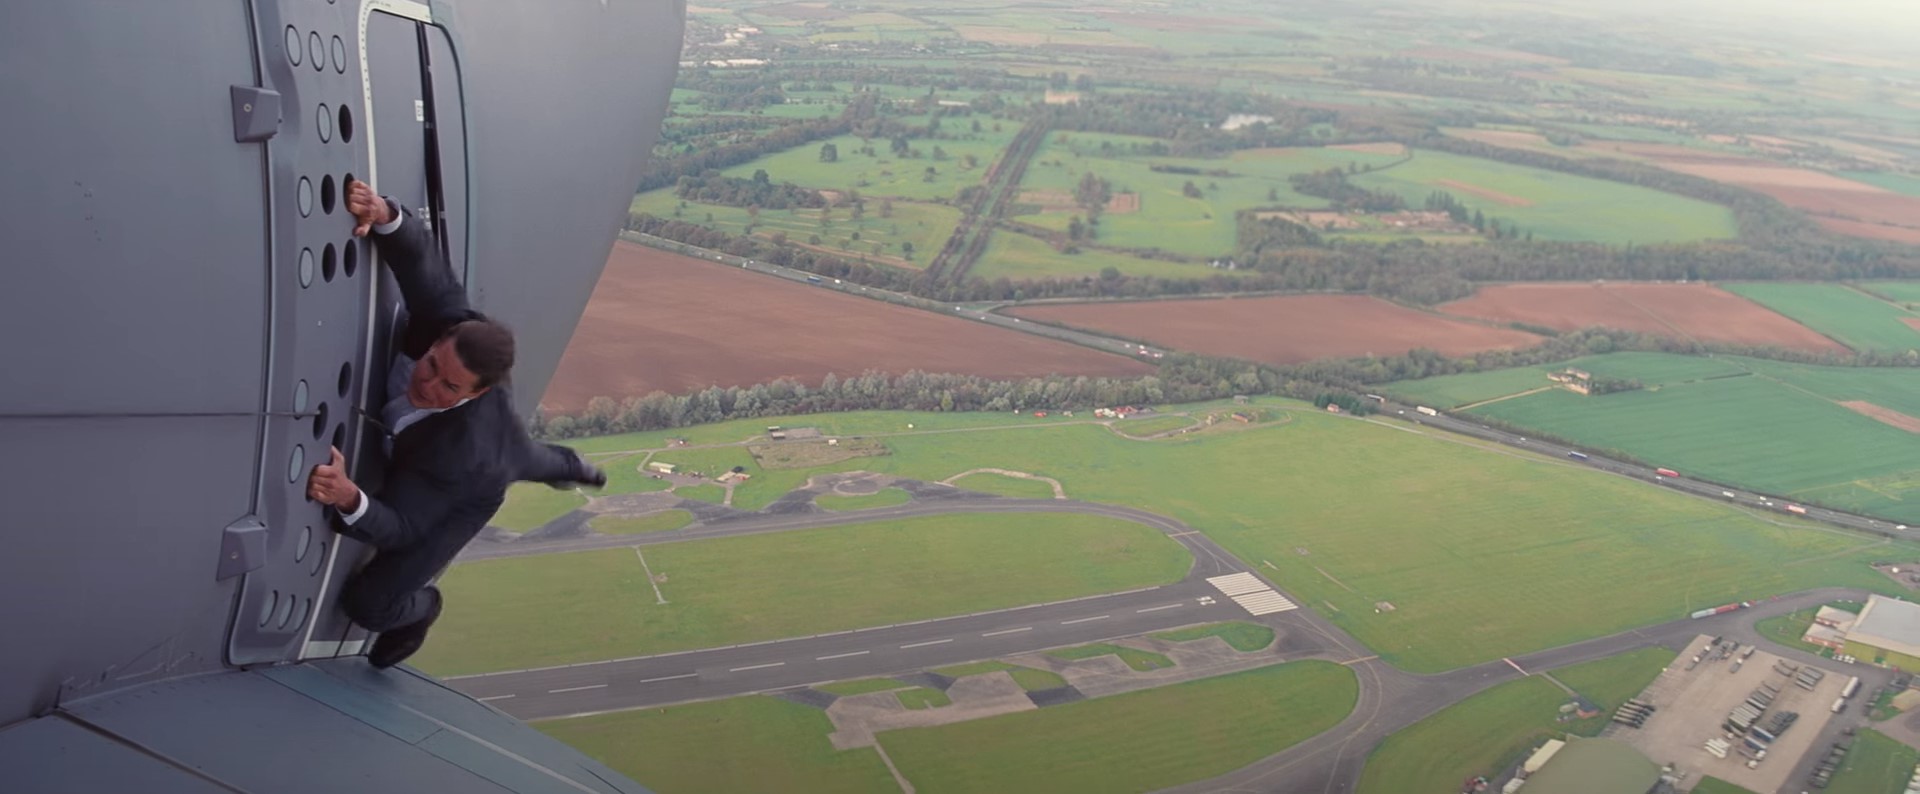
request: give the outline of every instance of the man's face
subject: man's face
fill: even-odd
[[[409,402],[417,408],[436,409],[451,408],[462,400],[474,398],[485,392],[486,388],[475,388],[479,378],[461,362],[452,340],[442,339],[434,344],[414,367],[407,391]]]

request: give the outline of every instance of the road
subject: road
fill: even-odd
[[[1863,515],[1804,505],[1806,513],[1797,515],[1786,507],[1795,502],[1787,498],[1684,476],[1672,477],[1659,474],[1656,468],[1614,459],[1580,449],[1494,428],[1442,412],[1432,415],[1421,413],[1416,406],[1388,402],[1381,404],[1381,413],[1412,422],[1568,460],[1597,469],[1650,482],[1704,498],[1777,513],[1781,516],[1803,518],[1891,538],[1912,538],[1917,534],[1901,524]]]

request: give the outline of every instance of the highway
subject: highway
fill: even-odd
[[[1692,478],[1681,472],[1679,478],[1660,475],[1654,467],[1612,459],[1587,450],[1550,442],[1495,428],[1442,412],[1432,416],[1419,412],[1418,407],[1388,401],[1381,404],[1381,414],[1534,452],[1565,459],[1570,463],[1588,466],[1599,470],[1646,481],[1704,498],[1775,513],[1783,517],[1808,519],[1846,528],[1893,538],[1911,538],[1916,534],[1904,525],[1868,516],[1813,506],[1805,506],[1784,497]],[[1805,507],[1806,513],[1797,515],[1786,509],[1789,504]]]

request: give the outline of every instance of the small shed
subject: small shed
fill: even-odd
[[[648,464],[647,468],[652,471],[663,474],[672,474],[676,472],[677,468],[676,464],[666,462],[656,461]]]

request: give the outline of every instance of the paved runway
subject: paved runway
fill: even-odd
[[[816,512],[745,514],[676,531],[636,536],[588,536],[513,543],[474,543],[460,558],[466,560],[648,545],[957,513],[1079,513],[1131,520],[1157,527],[1191,551],[1195,565],[1181,582],[1161,587],[969,615],[721,648],[448,679],[454,686],[520,718],[536,719],[725,697],[832,681],[903,673],[938,666],[1145,633],[1200,622],[1250,619],[1288,633],[1312,655],[1349,663],[1361,680],[1354,712],[1335,728],[1225,776],[1169,789],[1174,792],[1267,792],[1329,794],[1354,791],[1367,754],[1386,736],[1481,690],[1531,671],[1553,669],[1657,645],[1678,650],[1700,633],[1718,634],[1805,662],[1813,656],[1766,641],[1751,628],[1755,620],[1844,598],[1865,598],[1865,592],[1831,589],[1781,596],[1748,609],[1702,619],[1672,622],[1431,676],[1410,675],[1374,659],[1363,644],[1307,608],[1255,618],[1205,581],[1207,577],[1254,571],[1190,526],[1143,510],[1067,500],[1005,499],[959,491],[954,496],[849,514]],[[1650,468],[1590,455],[1572,462],[1759,509],[1783,510],[1784,500],[1695,480],[1659,476]],[[1551,455],[1565,456],[1569,449],[1445,416],[1416,415],[1409,405],[1406,419]],[[1887,521],[1811,507],[1807,518],[1891,536],[1904,534]],[[1885,672],[1857,666],[1853,671],[1873,686]]]

